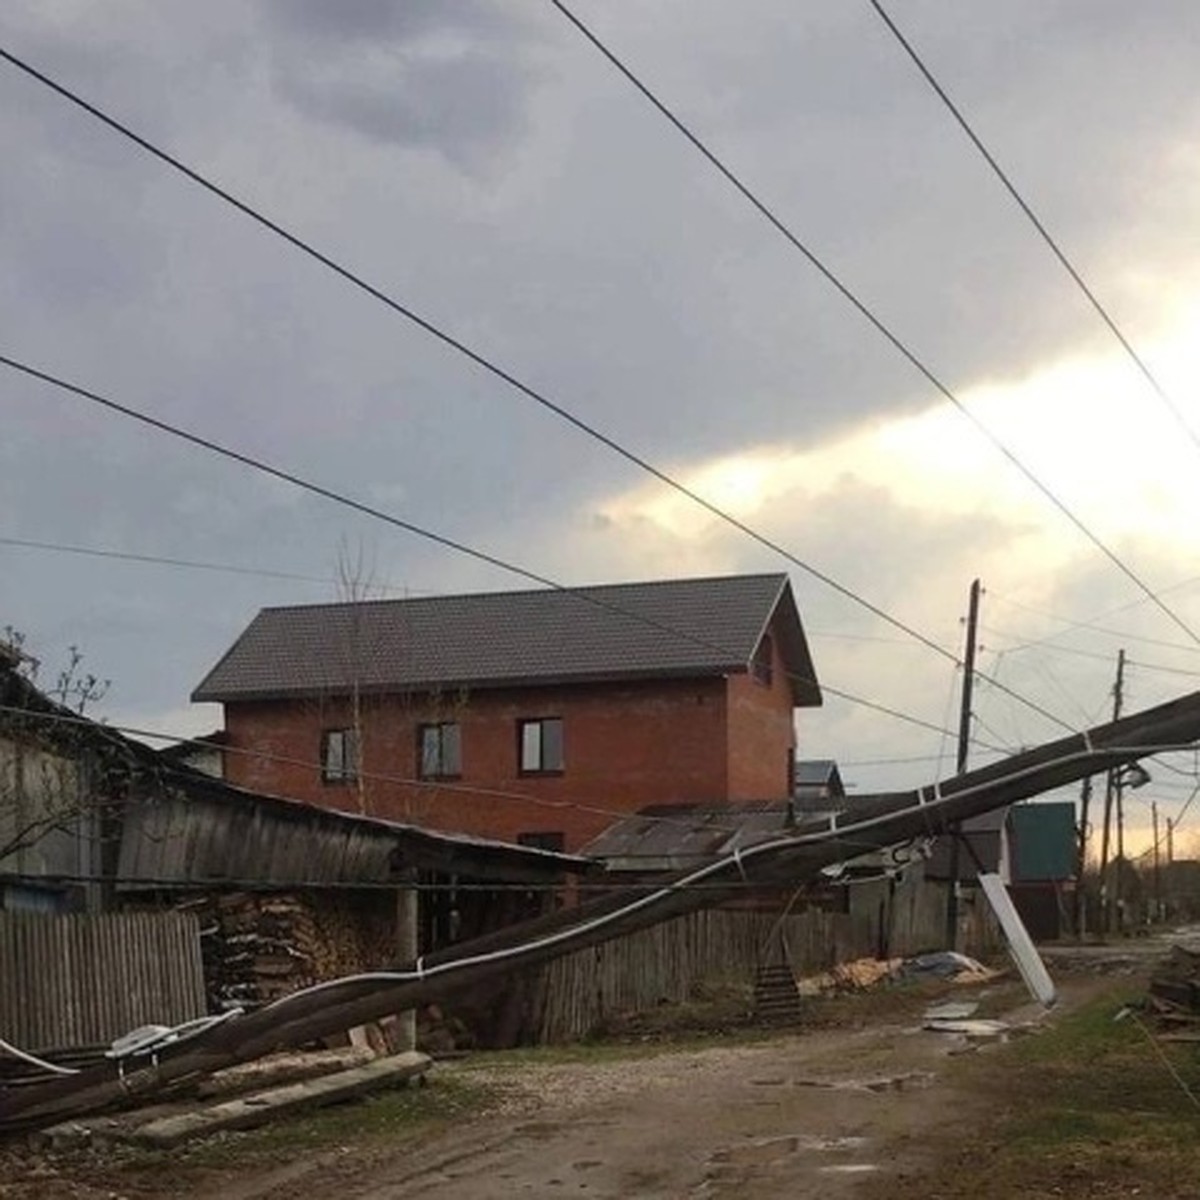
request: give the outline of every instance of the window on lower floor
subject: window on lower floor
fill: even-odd
[[[328,783],[345,783],[357,781],[359,771],[359,739],[357,729],[330,729],[323,731],[321,748],[322,780]]]
[[[461,732],[458,722],[440,722],[418,726],[418,774],[420,778],[451,778],[461,776]]]
[[[551,773],[561,772],[564,768],[564,748],[563,725],[561,718],[538,718],[518,721],[518,749],[520,772],[524,774]]]

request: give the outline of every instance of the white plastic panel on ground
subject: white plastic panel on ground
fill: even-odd
[[[993,873],[983,873],[978,876],[980,884],[999,922],[1008,942],[1011,954],[1026,985],[1033,996],[1046,1007],[1051,1007],[1057,1000],[1056,988],[1011,898],[1000,877]]]

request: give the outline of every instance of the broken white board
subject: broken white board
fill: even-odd
[[[996,873],[980,873],[979,882],[998,920],[1008,943],[1011,955],[1030,993],[1047,1008],[1053,1006],[1057,999],[1056,988],[1006,888]]]

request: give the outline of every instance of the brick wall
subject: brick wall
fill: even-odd
[[[794,749],[794,733],[792,685],[776,643],[773,647],[768,682],[760,672],[730,676],[727,681],[727,711],[728,799],[742,800],[783,798],[789,791],[789,750]]]
[[[793,746],[793,692],[777,645],[773,645],[769,669],[721,678],[496,689],[436,695],[363,697],[357,723],[348,700],[336,697],[226,705],[227,779],[246,788],[432,827],[513,841],[525,834],[562,833],[566,849],[573,852],[612,823],[614,813],[627,813],[651,805],[785,797],[789,751]],[[518,721],[538,717],[562,718],[566,763],[561,773],[529,776],[519,771]],[[418,730],[422,723],[456,721],[461,732],[461,774],[442,783],[416,782],[419,771]],[[361,726],[363,771],[358,783],[323,783],[319,766],[322,730]],[[454,785],[510,794],[491,795],[454,790]]]
[[[322,730],[353,725],[350,704],[337,698],[226,705],[227,779],[240,786],[347,810],[512,841],[527,833],[560,832],[571,851],[612,824],[612,816],[588,808],[630,813],[648,804],[723,799],[729,795],[726,679],[705,679],[511,690],[481,690],[461,696],[364,698],[361,707],[363,778],[356,784],[322,782],[318,763]],[[424,722],[456,720],[461,728],[462,775],[444,785],[411,782],[418,774],[417,728]],[[562,774],[522,775],[519,769],[517,721],[538,716],[563,719],[565,762]],[[453,785],[513,793],[512,797],[454,792]],[[788,740],[772,754],[784,762]],[[755,704],[742,702],[747,714]]]

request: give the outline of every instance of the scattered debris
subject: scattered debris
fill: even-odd
[[[945,980],[958,984],[974,984],[987,982],[999,974],[971,957],[951,951],[941,951],[905,958],[878,959],[864,958],[840,964],[825,972],[799,980],[796,985],[799,995],[809,997],[828,993],[863,991],[879,986],[904,980],[928,978]]]
[[[900,969],[900,978],[934,978],[961,984],[982,983],[995,978],[998,973],[969,956],[953,951],[938,951],[903,960]]]
[[[1146,1007],[1157,1019],[1160,1025],[1178,1030],[1182,1027],[1194,1025],[1200,1027],[1200,951],[1177,944],[1172,946],[1165,961],[1155,971],[1150,982]]]
[[[1052,1007],[1057,1001],[1057,990],[1007,888],[998,874],[983,872],[978,877],[981,888],[1000,924],[1008,945],[1010,954],[1030,994],[1046,1008]]]
[[[973,1041],[987,1041],[1005,1039],[1012,1028],[1003,1021],[983,1019],[934,1019],[925,1021],[923,1028],[933,1032],[961,1035]]]
[[[903,962],[900,958],[881,960],[870,958],[862,958],[834,966],[830,971],[798,980],[796,986],[800,996],[814,996],[831,992],[845,992],[866,990],[884,982],[893,981]]]
[[[374,1091],[405,1084],[412,1078],[423,1076],[432,1064],[428,1056],[415,1052],[406,1052],[313,1080],[291,1084],[152,1121],[136,1128],[129,1134],[129,1141],[164,1149],[223,1130],[252,1128],[297,1111],[355,1099]]]
[[[50,1126],[33,1135],[34,1144],[54,1151],[129,1143],[166,1147],[228,1129],[244,1129],[267,1123],[300,1110],[349,1101],[389,1087],[402,1086],[426,1073],[432,1063],[427,1056],[412,1052],[365,1062],[358,1051],[304,1055],[282,1055],[265,1061],[273,1068],[247,1072],[243,1066],[212,1076],[205,1087],[193,1089],[194,1099],[188,1102],[173,1101],[109,1115],[95,1115]]]
[[[978,1002],[972,1001],[942,1003],[925,1009],[924,1016],[925,1021],[946,1021],[965,1020],[974,1016],[979,1007]]]

